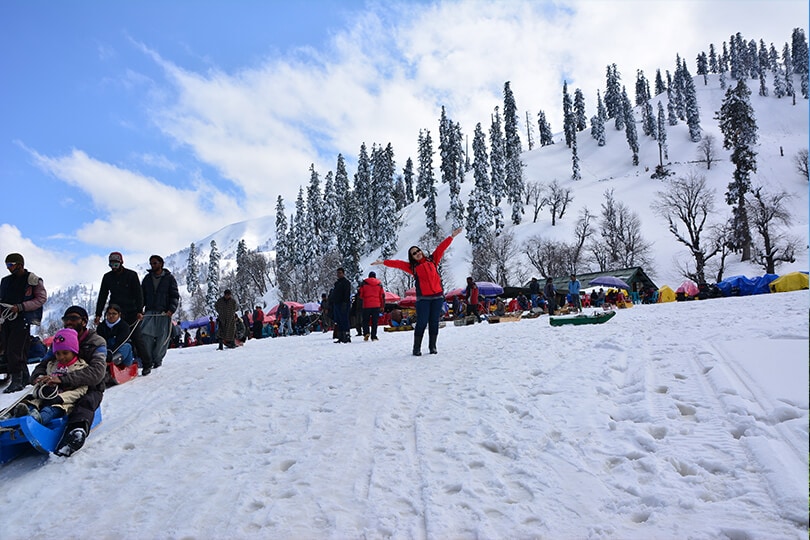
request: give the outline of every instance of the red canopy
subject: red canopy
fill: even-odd
[[[394,304],[398,303],[401,299],[401,297],[392,292],[386,291],[384,293],[385,299],[385,303],[388,304]]]
[[[300,303],[291,301],[286,301],[288,302],[283,302],[288,306],[289,306],[291,311],[297,311],[303,309],[304,305]],[[279,305],[278,304],[272,308],[267,314],[271,315],[275,315],[278,309]]]
[[[684,293],[689,296],[696,296],[699,292],[697,284],[692,281],[687,279],[676,289],[676,293]]]
[[[407,308],[411,308],[415,307],[415,306],[417,299],[415,295],[411,295],[413,296],[407,296],[399,301],[399,306],[402,307]]]
[[[456,297],[465,297],[466,293],[466,288],[455,288],[445,294],[445,298],[448,300],[451,300]]]

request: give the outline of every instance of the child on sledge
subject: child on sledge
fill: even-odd
[[[108,362],[112,362],[121,367],[127,367],[133,364],[135,360],[132,346],[128,341],[132,333],[129,326],[121,316],[121,308],[116,304],[110,304],[105,313],[105,317],[104,321],[97,325],[96,330],[97,334],[104,338],[107,344],[108,352]]]
[[[72,409],[77,400],[87,392],[88,386],[73,388],[60,388],[60,375],[87,367],[87,363],[78,357],[79,343],[77,332],[71,328],[63,328],[55,334],[52,346],[53,356],[44,367],[40,364],[31,375],[31,379],[35,385],[33,391],[20,402],[14,408],[6,417],[20,417],[29,415],[43,425],[48,424],[52,419],[67,415]]]

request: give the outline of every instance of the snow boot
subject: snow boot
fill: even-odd
[[[430,354],[437,354],[437,334],[429,334],[429,350]]]
[[[413,356],[421,356],[421,345],[423,337],[423,334],[414,334]]]
[[[65,457],[69,457],[83,446],[88,432],[83,427],[76,427],[65,434],[58,448],[55,452],[56,455]]]

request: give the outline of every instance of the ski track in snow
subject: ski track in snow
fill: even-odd
[[[782,295],[645,306],[622,311],[609,323],[585,327],[549,327],[547,318],[442,329],[438,355],[409,356],[412,333],[381,333],[381,342],[334,345],[326,334],[253,342],[238,350],[217,352],[207,348],[172,351],[159,371],[106,392],[103,421],[83,450],[69,459],[30,455],[1,468],[6,538],[83,537],[90,523],[100,538],[569,538],[804,538],[807,525],[808,402],[773,401],[738,359],[741,335],[752,343],[793,342],[807,354],[807,291]],[[54,521],[54,506],[63,507],[65,486],[88,498],[95,515],[62,511]],[[780,305],[780,324],[757,326],[737,313]],[[780,359],[762,357],[777,369]]]

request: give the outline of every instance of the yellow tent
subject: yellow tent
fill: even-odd
[[[667,302],[671,302],[676,300],[676,296],[674,291],[668,285],[664,285],[659,289],[658,294],[658,302],[661,303]]]
[[[784,275],[771,282],[769,285],[771,292],[785,292],[804,289],[808,289],[808,274],[799,272],[793,272]]]

